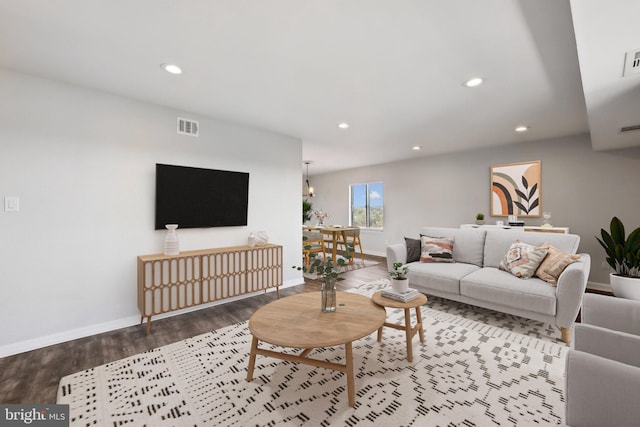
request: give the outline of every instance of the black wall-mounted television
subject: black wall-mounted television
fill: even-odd
[[[249,178],[249,173],[160,164],[156,164],[155,230],[165,229],[165,224],[178,224],[180,228],[199,228],[233,226],[247,226]]]

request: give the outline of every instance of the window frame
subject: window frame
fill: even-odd
[[[366,198],[365,205],[365,226],[358,226],[362,229],[376,231],[384,231],[384,181],[374,181],[372,182],[349,184],[349,225],[353,227],[354,225],[353,217],[354,211],[354,187],[364,186]],[[371,227],[371,211],[370,186],[373,185],[380,185],[382,190],[382,204],[381,208],[383,213],[382,220],[382,227]]]

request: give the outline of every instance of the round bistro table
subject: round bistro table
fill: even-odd
[[[257,310],[249,319],[249,329],[253,336],[248,366],[247,381],[252,381],[257,354],[339,371],[346,373],[349,406],[355,406],[354,378],[352,342],[368,335],[382,327],[386,318],[385,309],[375,303],[369,298],[361,295],[344,292],[337,292],[337,305],[336,312],[321,312],[321,292],[309,292],[291,296],[274,301]],[[316,348],[331,347],[345,345],[345,365],[307,357]],[[285,353],[259,348],[259,341],[283,347],[304,349],[299,355]]]
[[[406,303],[382,296],[379,290],[371,298],[374,303],[382,307],[386,307],[404,309],[405,325],[400,325],[384,322],[378,331],[377,338],[379,343],[382,338],[382,332],[383,326],[385,326],[404,331],[406,336],[407,360],[411,363],[413,358],[412,344],[412,340],[416,333],[419,333],[421,343],[424,343],[424,333],[422,321],[421,308],[419,308],[427,302],[427,297],[421,293],[414,299]],[[412,328],[410,321],[410,313],[411,307],[415,309],[417,323]]]

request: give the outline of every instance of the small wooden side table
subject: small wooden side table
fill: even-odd
[[[382,296],[380,290],[372,296],[372,301],[376,304],[382,307],[397,308],[404,309],[405,326],[386,322],[378,330],[377,341],[381,343],[382,335],[382,330],[384,326],[390,327],[396,329],[405,331],[406,336],[407,356],[408,361],[412,362],[413,357],[412,344],[412,339],[418,332],[421,343],[424,343],[424,332],[420,307],[427,302],[427,298],[424,294],[420,293],[418,297],[405,303],[388,298]],[[410,312],[411,308],[415,309],[417,322],[415,326],[411,327]]]

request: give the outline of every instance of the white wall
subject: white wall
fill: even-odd
[[[77,87],[36,78],[0,69],[0,196],[19,196],[21,210],[17,213],[5,212],[0,206],[0,356],[59,341],[139,322],[136,298],[136,259],[138,255],[162,252],[165,231],[154,231],[155,163],[161,163],[250,172],[248,227],[178,230],[182,250],[245,244],[250,231],[267,230],[271,241],[284,245],[284,266],[299,263],[300,217],[301,140],[219,121],[186,112],[177,111]],[[181,136],[176,133],[176,116],[200,120],[200,137]],[[300,273],[284,267],[284,278],[287,284],[301,283]]]
[[[348,224],[348,188],[349,184],[382,181],[385,187],[385,227],[383,232],[362,231],[362,244],[366,252],[384,255],[386,244],[403,241],[404,236],[417,237],[422,226],[446,226],[457,227],[463,223],[474,223],[476,212],[485,212],[485,222],[492,224],[502,218],[489,216],[490,198],[490,165],[535,160],[542,160],[542,210],[552,212],[552,223],[557,226],[568,226],[571,232],[581,236],[580,251],[589,253],[592,258],[591,282],[608,284],[608,269],[600,267],[606,256],[594,236],[599,235],[601,228],[608,228],[611,217],[618,216],[628,227],[627,232],[640,226],[640,201],[637,188],[640,181],[640,150],[627,150],[623,152],[594,152],[587,135],[554,140],[540,141],[426,157],[310,177],[317,195],[312,201],[314,208],[321,208],[332,214],[329,223]],[[542,218],[530,218],[525,220],[528,225],[541,225]]]

